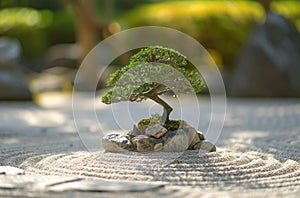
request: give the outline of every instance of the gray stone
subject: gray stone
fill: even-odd
[[[236,68],[231,81],[230,86],[228,86],[228,94],[232,96],[251,97],[300,97],[300,83],[299,79],[300,73],[300,69],[299,65],[300,61],[300,36],[294,25],[289,22],[285,17],[271,12],[267,12],[265,23],[256,26],[249,39],[246,43],[238,57],[236,63]]]
[[[154,151],[158,151],[162,150],[163,147],[163,143],[158,143],[154,145]]]
[[[186,131],[184,131],[183,129],[179,129],[175,131],[170,131],[165,134],[162,138],[164,143],[163,151],[170,152],[179,152],[187,150],[189,146],[195,135],[196,134],[192,135]]]
[[[8,197],[27,197],[23,194],[20,194],[20,196],[15,196],[15,191],[22,193],[26,193],[30,194],[28,197],[70,197],[69,194],[56,194],[53,196],[42,196],[46,192],[50,193],[57,192],[68,192],[72,191],[89,192],[141,192],[155,190],[164,187],[165,183],[161,182],[148,182],[144,181],[140,182],[134,181],[110,181],[98,179],[96,180],[91,180],[78,177],[56,176],[34,175],[0,175],[0,185],[1,190],[10,190]],[[3,193],[0,196],[3,197]]]
[[[169,131],[164,127],[160,124],[156,123],[157,124],[151,123],[152,124],[138,125],[138,128],[134,124],[133,130],[128,133],[126,137],[120,135],[114,134],[103,137],[103,145],[106,151],[115,152],[122,152],[126,150],[140,152],[151,152],[155,151],[176,152],[181,152],[189,149],[190,150],[199,149],[212,151],[216,150],[214,145],[207,141],[204,141],[204,135],[199,131],[192,127],[185,121],[181,121],[180,125],[178,129],[173,131]],[[213,149],[208,149],[210,145]],[[143,131],[141,131],[141,126],[142,128]]]
[[[145,132],[146,135],[151,136],[157,138],[159,138],[163,136],[167,131],[167,129],[159,124],[156,124],[152,126],[148,126]]]
[[[197,134],[200,140],[204,140],[205,139],[204,135],[201,131],[197,131]]]
[[[144,135],[138,128],[136,125],[133,125],[133,129],[127,134],[133,136]]]
[[[48,189],[48,187],[64,184],[63,183],[73,182],[83,180],[82,178],[73,177],[57,176],[27,175],[0,175],[0,180],[1,188],[10,189],[18,189],[27,190],[31,192],[36,191],[43,191]]]
[[[10,38],[6,38],[2,37],[0,40],[0,100],[32,100],[32,95],[27,81],[23,74],[19,70],[18,66],[19,58],[21,52],[20,44],[17,40]]]
[[[131,151],[135,150],[134,146],[129,139],[125,136],[118,134],[111,134],[104,136],[102,140],[102,146],[104,147],[105,151],[110,152],[122,152]]]
[[[200,141],[201,140],[198,134],[198,132],[195,128],[191,127],[189,128],[188,128],[186,132],[192,137],[192,139],[189,145],[189,149],[191,149],[193,145],[194,145]]]
[[[201,150],[209,152],[215,152],[216,150],[216,146],[212,144],[212,143],[207,140],[203,140],[199,142],[194,145],[193,148],[195,150]]]
[[[18,64],[19,59],[21,52],[21,47],[19,42],[15,39],[6,37],[2,37],[1,39],[0,37],[0,68],[4,68],[5,67],[11,68]]]
[[[191,127],[186,121],[182,120],[180,120],[180,123],[179,128],[185,129]]]
[[[180,123],[180,128],[186,132],[191,138],[189,142],[189,149],[192,149],[193,145],[194,145],[202,139],[200,138],[205,138],[201,136],[195,128],[190,125],[185,121],[182,120]]]
[[[47,190],[58,192],[71,191],[92,192],[139,192],[155,190],[164,186],[164,184],[163,183],[153,182],[148,182],[144,181],[140,182],[124,181],[109,181],[97,179],[98,180],[85,180],[70,182],[68,183],[66,182],[59,185],[50,186]]]
[[[138,125],[137,127],[136,125],[136,130],[138,130],[140,134],[138,135],[145,135],[145,132],[148,126],[149,125]]]
[[[136,146],[136,151],[141,152],[149,152],[154,151],[154,146],[158,141],[151,137],[144,135],[141,135],[134,137],[132,141]]]
[[[2,69],[2,71],[0,68],[0,100],[30,100],[32,99],[32,95],[27,81],[21,73],[15,70]]]

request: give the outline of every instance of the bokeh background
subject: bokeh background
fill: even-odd
[[[222,73],[229,96],[258,97],[294,97],[300,96],[300,40],[299,36],[300,26],[300,2],[285,0],[281,1],[273,0],[246,0],[242,1],[226,0],[209,1],[205,0],[185,0],[179,1],[167,0],[29,0],[0,0],[0,100],[29,100],[34,99],[41,93],[52,91],[71,92],[76,72],[81,62],[89,51],[98,43],[109,36],[123,30],[134,27],[152,25],[170,27],[188,34],[196,39],[207,49]],[[99,83],[99,89],[105,86],[105,81],[109,73],[128,63],[129,52],[112,63]]]

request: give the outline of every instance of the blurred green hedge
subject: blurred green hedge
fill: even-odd
[[[7,36],[17,38],[20,42],[22,46],[23,52],[22,56],[28,59],[35,58],[40,55],[46,50],[49,45],[62,42],[75,42],[74,21],[71,14],[65,11],[54,13],[48,10],[37,11],[37,10],[30,8],[7,8],[0,10],[0,36]]]
[[[128,28],[139,26],[153,25],[171,27],[186,33],[198,40],[205,48],[209,49],[209,51],[218,64],[222,64],[229,69],[232,67],[237,53],[243,43],[247,38],[254,24],[264,19],[264,10],[258,2],[252,1],[180,1],[176,2],[166,2],[154,4],[143,5],[136,8],[121,16],[120,21]],[[272,7],[274,11],[281,13],[291,20],[298,28],[300,31],[300,2],[292,1],[283,1],[279,2],[273,2]]]
[[[264,13],[262,7],[255,1],[198,1],[168,1],[162,2],[147,0],[147,2],[156,2],[138,6],[123,15],[118,20],[127,28],[148,25],[154,25],[165,26],[177,29],[194,37],[209,50],[217,63],[222,64],[229,68],[233,63],[236,55],[241,46],[246,39],[254,24],[264,19]],[[26,58],[34,58],[40,55],[52,44],[70,42],[75,42],[75,30],[74,19],[71,13],[67,10],[50,11],[46,10],[39,11],[31,8],[6,8],[0,10],[0,36],[11,36],[19,39],[23,48],[23,56]],[[272,5],[274,10],[284,15],[288,18],[300,29],[300,1],[275,1]]]
[[[33,57],[46,47],[46,42],[45,35],[41,29],[46,26],[47,22],[46,18],[48,13],[44,12],[39,12],[35,10],[26,8],[11,8],[9,9],[4,9],[0,11],[0,36],[7,36],[14,37],[19,39],[23,48],[23,54],[27,57]]]

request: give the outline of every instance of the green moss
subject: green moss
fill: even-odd
[[[161,116],[157,113],[153,114],[152,114],[150,118],[144,119],[143,118],[140,122],[139,120],[138,127],[144,126],[147,126],[157,124],[162,124],[161,120]]]
[[[142,119],[140,122],[139,120],[138,127],[141,127],[146,125],[147,126],[157,124],[161,124],[161,121],[156,119],[150,118],[146,118],[148,119]]]
[[[148,119],[142,119],[138,124],[138,128],[142,127],[143,126],[150,126],[156,124],[162,124],[162,122],[160,120],[151,118],[146,118]],[[181,120],[170,120],[164,124],[164,127],[169,131],[173,131],[178,129],[180,125]]]
[[[142,119],[140,122],[139,120],[138,127],[146,125],[149,125],[151,121],[151,119],[149,118],[147,119]]]
[[[164,127],[169,131],[173,131],[178,129],[180,125],[180,120],[170,120],[164,124]]]

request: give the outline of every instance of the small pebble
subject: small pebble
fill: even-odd
[[[215,152],[216,150],[216,146],[207,140],[203,140],[199,142],[194,145],[193,148],[195,150],[202,150],[210,152]]]
[[[159,144],[155,144],[154,147],[154,151],[158,151],[162,150],[163,146],[163,143],[157,143]]]

